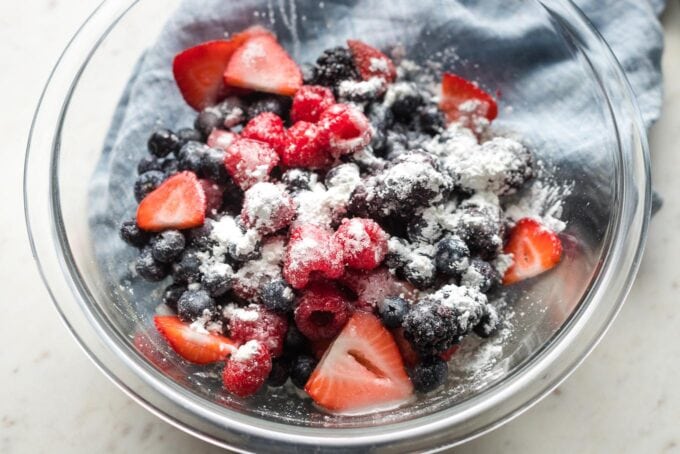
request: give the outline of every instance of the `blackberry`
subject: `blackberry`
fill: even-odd
[[[195,250],[189,249],[185,249],[180,258],[180,259],[172,264],[172,275],[175,282],[186,283],[198,282],[201,276],[200,267],[202,263]]]
[[[295,296],[291,287],[282,279],[266,283],[260,291],[260,296],[262,303],[267,309],[281,313],[287,313],[292,311],[294,299]]]
[[[247,117],[251,119],[264,112],[270,112],[274,113],[285,120],[288,116],[291,105],[291,97],[273,96],[263,96],[265,97],[260,97],[251,102],[247,109]]]
[[[194,321],[200,317],[203,316],[206,310],[212,313],[216,310],[215,300],[208,294],[208,292],[202,289],[195,290],[189,289],[182,294],[177,303],[177,310],[179,318],[183,321],[188,322]]]
[[[327,49],[322,54],[317,60],[314,69],[314,75],[311,82],[316,85],[321,85],[333,88],[336,92],[336,87],[341,81],[348,80],[358,80],[360,76],[355,66],[353,58],[348,48],[338,46],[338,47]]]
[[[480,256],[483,260],[491,260],[497,256],[502,245],[503,229],[503,225],[498,216],[491,213],[491,209],[481,208],[470,206],[467,207],[463,206],[458,211],[460,214],[457,224],[453,231],[464,240],[468,246],[472,254]]]
[[[160,262],[167,263],[174,261],[183,252],[185,245],[185,237],[179,230],[166,230],[154,237],[151,242],[151,251],[154,259]]]
[[[135,199],[140,202],[151,192],[157,188],[165,179],[165,175],[163,172],[156,170],[152,170],[139,175],[134,185],[134,191]]]
[[[423,355],[427,356],[436,355],[445,351],[459,341],[459,330],[454,311],[449,307],[431,299],[426,299],[412,307],[408,314],[404,318],[403,325],[405,338],[410,341],[416,350]]]
[[[316,367],[317,362],[313,357],[306,355],[300,355],[293,360],[291,365],[290,376],[292,382],[297,388],[303,389],[315,367]]]
[[[425,359],[415,366],[411,372],[410,377],[416,391],[426,393],[434,390],[440,387],[446,379],[448,372],[448,366],[446,362],[437,356],[432,356]]]
[[[152,133],[148,140],[147,145],[149,152],[156,157],[163,157],[171,153],[176,153],[181,145],[180,138],[173,132],[167,129],[158,129]]]
[[[310,190],[313,184],[317,179],[317,175],[313,172],[302,169],[293,168],[295,169],[290,169],[283,173],[281,179],[291,193],[303,190]]]
[[[418,89],[415,84],[408,82],[397,82],[391,86],[388,95],[393,94],[392,102],[390,106],[396,120],[404,123],[408,123],[413,119],[414,115],[424,103],[424,99],[422,94]]]
[[[148,281],[155,282],[163,280],[168,275],[168,270],[166,265],[154,259],[150,247],[148,246],[142,249],[136,261],[135,269],[141,277]]]
[[[156,158],[152,156],[145,156],[138,162],[137,169],[137,173],[141,175],[146,172],[154,170],[159,171],[163,170],[163,160]]]
[[[495,307],[489,304],[484,307],[484,311],[478,324],[474,328],[474,333],[483,338],[487,338],[493,335],[498,331],[500,324],[500,318]]]
[[[127,243],[135,247],[140,248],[146,245],[151,237],[149,233],[139,228],[135,220],[127,220],[122,223],[119,232],[121,238]]]
[[[476,258],[471,260],[467,269],[462,275],[461,284],[470,287],[478,288],[482,293],[486,293],[501,283],[501,277],[497,270],[488,262]]]
[[[223,127],[230,128],[242,124],[247,120],[246,115],[246,107],[239,97],[231,96],[222,101],[215,107],[221,116]]]
[[[214,107],[208,107],[200,112],[196,118],[194,123],[194,127],[201,135],[203,140],[207,139],[207,138],[215,128],[219,128],[223,125],[224,119],[222,112]]]
[[[187,289],[186,285],[174,283],[168,286],[164,291],[163,298],[163,303],[165,304],[173,310],[177,312],[177,303],[181,296]]]
[[[436,244],[436,249],[435,262],[438,272],[447,276],[460,277],[467,267],[470,252],[465,242],[457,236],[453,235],[449,235],[441,240]]]
[[[266,382],[268,386],[273,387],[278,387],[282,386],[286,383],[288,379],[290,374],[290,370],[291,362],[289,358],[284,357],[280,357],[272,360],[272,367]]]
[[[183,128],[176,133],[180,140],[181,145],[183,145],[190,141],[197,141],[199,142],[203,140],[202,134],[197,130],[193,128]],[[176,154],[179,153],[179,148]]]
[[[443,229],[437,220],[433,217],[416,216],[407,224],[407,233],[408,237],[411,242],[435,243],[443,234]]]
[[[225,151],[218,148],[208,148],[201,156],[201,174],[219,184],[225,184],[229,179],[229,175],[224,164]]]
[[[388,132],[394,121],[394,117],[391,110],[381,103],[371,103],[367,110],[367,115],[373,127],[373,133],[371,141],[371,146],[376,154],[384,157]]]
[[[436,268],[433,258],[421,253],[416,252],[409,257],[410,259],[402,268],[403,277],[409,282],[417,288],[422,290],[430,287],[435,283],[436,277]]]
[[[434,135],[441,133],[445,129],[446,123],[444,113],[434,104],[428,104],[421,107],[418,111],[416,119],[419,129],[429,134]]]
[[[407,263],[411,250],[410,244],[404,239],[397,236],[391,236],[388,241],[388,251],[384,262],[387,267],[394,270],[402,267]]]
[[[179,170],[189,170],[197,174],[201,174],[204,166],[204,159],[209,149],[209,147],[201,142],[189,141],[182,146],[178,156],[179,162]]]
[[[294,323],[290,323],[287,331],[284,343],[284,350],[288,352],[295,353],[303,351],[307,347],[307,342],[306,338],[302,334]]]
[[[225,185],[223,196],[222,209],[226,214],[235,216],[239,214],[241,211],[243,204],[244,193],[230,178]]]
[[[397,296],[389,297],[378,303],[378,313],[384,325],[388,328],[398,328],[402,323],[405,316],[409,312],[410,304],[405,299]]]
[[[231,289],[232,285],[234,272],[230,265],[226,264],[218,264],[217,266],[212,266],[202,274],[201,281],[203,288],[213,297],[218,297],[223,295]]]
[[[342,156],[341,161],[348,164],[352,164],[362,171],[369,173],[375,173],[384,169],[387,163],[381,158],[375,155],[370,147],[366,147],[354,153]]]

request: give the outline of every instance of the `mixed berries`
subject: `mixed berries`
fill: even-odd
[[[134,269],[148,281],[168,280],[161,301],[174,315],[157,315],[153,323],[177,355],[196,364],[223,363],[222,382],[228,392],[244,398],[268,386],[280,387],[289,380],[326,410],[353,413],[403,404],[416,392],[427,393],[446,383],[449,361],[465,336],[493,337],[503,322],[492,296],[502,287],[531,278],[557,265],[561,256],[560,237],[532,217],[508,223],[501,208],[505,197],[521,189],[534,174],[531,153],[516,140],[489,137],[486,127],[499,114],[495,99],[474,83],[444,72],[439,93],[431,89],[410,61],[397,65],[387,54],[357,39],[323,52],[314,64],[302,70],[270,31],[254,26],[227,39],[206,42],[179,53],[172,64],[176,83],[187,104],[198,111],[193,128],[154,130],[147,143],[149,154],[140,160],[134,194],[139,203],[135,219],[121,222],[121,239],[140,250]]]

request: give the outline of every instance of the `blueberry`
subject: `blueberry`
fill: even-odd
[[[145,156],[138,162],[137,169],[137,174],[142,174],[149,171],[154,170],[160,171],[163,170],[163,160],[156,158],[152,156]]]
[[[167,276],[168,272],[167,266],[164,264],[155,260],[152,255],[151,248],[147,245],[140,253],[137,259],[135,267],[136,270],[139,275],[146,280],[154,282],[163,280]]]
[[[185,237],[179,230],[166,230],[154,237],[151,242],[151,249],[154,259],[160,262],[167,263],[171,262],[178,258],[184,249],[185,245]]]
[[[176,153],[181,145],[181,142],[178,136],[173,132],[167,129],[158,129],[152,133],[148,140],[147,145],[149,152],[153,155],[159,157],[163,157],[171,153]]]
[[[243,102],[237,97],[232,96],[227,98],[218,104],[216,108],[221,117],[221,122],[224,127],[229,128],[242,124],[246,121],[246,108]]]
[[[478,288],[481,292],[485,293],[491,290],[501,282],[501,277],[497,270],[489,263],[480,259],[476,258],[471,260],[467,270],[462,274],[461,285]]]
[[[436,278],[436,268],[433,258],[421,253],[415,253],[410,255],[410,260],[402,267],[402,272],[405,279],[417,288],[422,290],[432,286],[435,282]]]
[[[193,128],[183,128],[176,133],[180,140],[181,146],[190,141],[197,141],[199,142],[203,140],[202,134],[197,130]],[[179,151],[178,149],[176,155]]]
[[[181,296],[187,289],[186,285],[182,284],[173,283],[168,286],[164,291],[163,298],[163,303],[172,309],[176,311],[177,309],[177,303]]]
[[[144,231],[138,227],[135,220],[130,220],[122,222],[119,233],[122,239],[127,243],[133,246],[140,248],[146,245],[151,237],[149,233]]]
[[[194,141],[190,141],[183,145],[179,153],[178,160],[179,158],[179,170],[189,170],[195,173],[200,174],[203,169],[204,162],[204,158],[209,148],[203,143]]]
[[[418,352],[426,356],[442,353],[459,341],[460,335],[455,313],[451,308],[434,300],[426,299],[414,305],[404,319],[402,325],[404,329],[404,334]]]
[[[470,252],[465,242],[457,236],[451,235],[439,241],[436,246],[436,251],[435,260],[437,271],[447,276],[460,277],[465,270],[468,264],[468,260]]]
[[[272,368],[270,373],[267,379],[267,385],[271,387],[279,387],[284,385],[287,381],[289,377],[290,373],[290,369],[291,363],[290,359],[284,357],[280,357],[272,360]]]
[[[264,96],[252,101],[247,110],[247,114],[248,118],[252,118],[264,112],[272,112],[284,119],[288,116],[291,104],[291,98],[287,97],[273,96]]]
[[[201,276],[200,267],[202,263],[194,250],[189,249],[185,249],[179,260],[172,264],[172,274],[175,282],[198,282]]]
[[[211,133],[214,129],[219,128],[223,125],[224,118],[221,112],[214,107],[208,107],[200,112],[196,118],[194,124],[194,128],[200,132],[203,140],[205,140]]]
[[[284,349],[286,352],[295,353],[304,350],[307,345],[307,340],[302,334],[294,323],[290,323],[287,331],[284,343]]]
[[[431,244],[437,241],[443,235],[443,229],[437,220],[434,217],[414,216],[407,226],[407,233],[408,237],[411,242],[422,242]]]
[[[201,157],[201,174],[219,184],[225,184],[229,179],[229,175],[224,164],[225,153],[222,149],[216,148],[207,148]]]
[[[410,122],[414,115],[419,109],[423,105],[424,101],[422,94],[414,84],[409,82],[400,82],[393,85],[391,88],[396,94],[392,103],[391,108],[396,120],[406,123]]]
[[[316,85],[321,85],[334,88],[335,89],[340,82],[346,80],[357,80],[360,78],[351,53],[347,47],[336,47],[325,50],[317,60],[314,69],[314,75],[311,82]]]
[[[312,184],[317,180],[317,175],[310,171],[294,168],[296,169],[291,169],[284,172],[281,178],[282,181],[286,186],[290,192],[294,192],[311,189]]]
[[[367,114],[373,128],[373,133],[371,141],[371,146],[376,153],[381,156],[385,154],[385,150],[388,132],[394,121],[394,117],[391,110],[381,103],[372,103],[367,110]]]
[[[291,365],[290,376],[292,382],[297,388],[303,389],[313,371],[316,366],[317,362],[313,357],[306,355],[300,355],[293,360]]]
[[[291,287],[287,285],[285,281],[281,280],[275,280],[265,284],[260,291],[260,297],[263,305],[270,310],[282,313],[292,312],[294,299],[295,296]]]
[[[147,195],[158,187],[165,179],[165,175],[163,172],[155,170],[151,170],[140,175],[135,182],[134,187],[134,192],[137,202],[141,202]]]
[[[200,251],[206,251],[211,250],[215,243],[211,236],[213,225],[213,219],[207,218],[202,226],[201,226],[190,229],[186,231],[186,238],[190,247]]]
[[[404,316],[409,312],[410,305],[406,300],[400,297],[395,296],[393,297],[388,297],[378,304],[378,312],[384,325],[388,328],[396,328],[401,326]]]
[[[177,310],[179,318],[183,321],[188,322],[194,321],[204,315],[205,311],[214,312],[216,308],[214,299],[204,289],[194,290],[189,289],[182,294],[177,303]]]
[[[178,159],[168,156],[162,162],[161,169],[168,177],[178,172],[179,170],[179,163]]]
[[[448,366],[446,362],[437,356],[433,356],[425,359],[419,364],[415,366],[411,372],[411,380],[417,392],[426,393],[435,390],[443,384],[446,379],[448,372]]]
[[[493,335],[498,331],[500,324],[500,318],[495,307],[489,304],[485,305],[483,314],[478,324],[474,328],[474,332],[479,336],[483,338],[487,338]]]
[[[440,133],[444,130],[446,122],[443,112],[434,104],[429,104],[419,108],[417,115],[417,122],[420,129],[429,134],[435,135]]]
[[[206,271],[205,271],[201,279],[202,285],[211,296],[216,297],[222,296],[231,289],[234,271],[229,264],[219,264],[211,267]]]

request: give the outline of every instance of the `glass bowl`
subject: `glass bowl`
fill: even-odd
[[[34,255],[61,317],[94,363],[127,394],[163,419],[209,442],[241,451],[301,451],[367,449],[398,451],[434,450],[460,443],[505,422],[537,401],[574,370],[601,337],[619,309],[635,275],[643,249],[650,208],[649,162],[645,134],[631,89],[607,45],[572,3],[563,0],[509,1],[498,15],[498,1],[461,2],[445,1],[377,3],[371,0],[308,2],[206,2],[215,8],[209,22],[197,11],[195,23],[182,27],[176,39],[159,43],[172,51],[257,23],[270,26],[298,60],[354,36],[376,45],[404,44],[408,58],[439,60],[444,68],[498,89],[502,96],[498,127],[521,134],[557,183],[572,187],[563,207],[565,253],[561,265],[540,278],[515,287],[508,295],[514,310],[513,326],[491,363],[455,370],[448,386],[397,410],[356,417],[327,415],[286,389],[248,399],[234,399],[221,390],[216,370],[192,367],[174,357],[154,334],[151,321],[161,285],[145,284],[128,269],[134,252],[118,239],[118,224],[134,212],[133,186],[135,161],[146,151],[142,133],[128,152],[111,157],[110,148],[101,149],[110,127],[128,119],[113,115],[136,64],[173,12],[174,2],[104,0],[77,33],[55,67],[37,108],[26,157],[24,189],[26,217]],[[145,84],[170,84],[165,103],[176,128],[189,116],[171,82],[170,61]],[[511,33],[516,24],[528,24],[533,41],[529,51],[515,52],[493,36]],[[152,112],[141,113],[136,121],[146,134],[156,121]],[[576,89],[585,104],[576,111],[563,101]],[[528,75],[540,73],[548,85],[537,86]],[[549,65],[561,65],[560,71],[548,72]]]

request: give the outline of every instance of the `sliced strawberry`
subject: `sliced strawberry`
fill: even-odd
[[[233,55],[224,72],[224,80],[227,85],[232,86],[251,89],[263,92],[285,95],[293,95],[302,85],[302,73],[297,65],[272,35],[262,35],[248,39]]]
[[[188,361],[199,364],[206,364],[221,361],[235,351],[238,345],[230,339],[221,335],[200,333],[192,329],[189,325],[184,323],[176,316],[154,316],[154,323],[157,329],[172,348],[182,357]]]
[[[356,312],[333,343],[328,349],[305,385],[305,390],[317,404],[331,411],[350,413],[359,413],[371,410],[393,407],[406,402],[413,395],[413,387],[405,371],[401,355],[393,337],[375,316],[364,312]]]
[[[328,133],[329,143],[329,150],[332,156],[337,157],[359,151],[369,144],[371,140],[372,132],[371,124],[364,114],[354,106],[347,104],[338,103],[331,106],[324,111],[321,116],[318,125]]]
[[[473,83],[461,77],[451,73],[444,73],[442,81],[442,93],[439,107],[446,115],[448,122],[461,121],[466,125],[474,124],[475,117],[480,118],[485,118],[490,121],[496,118],[498,113],[498,109],[497,104],[493,97]]]
[[[361,41],[355,40],[348,40],[347,43],[353,58],[355,64],[363,80],[367,80],[376,77],[384,78],[387,82],[393,82],[397,75],[395,66],[391,59],[377,49]]]
[[[241,189],[246,190],[258,182],[267,181],[271,170],[279,163],[279,157],[271,146],[263,142],[247,139],[239,139],[230,145],[227,149],[225,155],[225,166],[228,172],[235,182]]]
[[[412,368],[420,362],[420,358],[418,354],[413,347],[409,341],[404,337],[403,328],[399,327],[399,328],[392,330],[392,333],[401,353],[403,359],[406,366]]]
[[[503,285],[509,285],[536,276],[554,267],[560,262],[562,251],[562,244],[557,234],[547,228],[539,222],[531,218],[523,218],[518,221],[510,233],[509,239],[504,249],[504,253],[513,255],[513,263],[507,270],[503,279]]]
[[[207,206],[205,193],[202,185],[194,173],[189,171],[184,171],[170,177],[142,200],[137,209],[137,224],[141,229],[149,231],[160,231],[168,229],[186,229],[200,226],[204,223]]]
[[[213,129],[207,140],[207,144],[209,147],[218,148],[225,150],[235,141],[237,140],[239,136],[233,132],[217,129]]]

